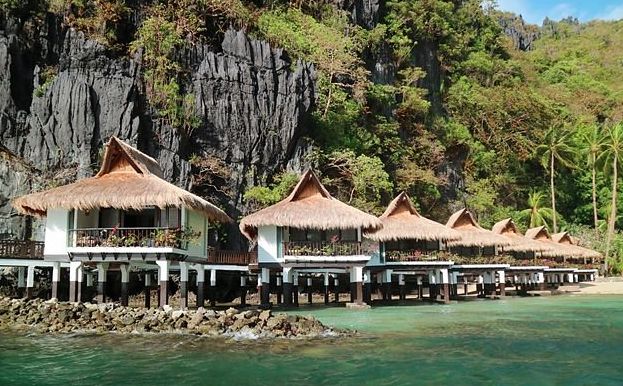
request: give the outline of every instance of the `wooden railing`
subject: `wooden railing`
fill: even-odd
[[[0,258],[36,259],[42,259],[43,257],[44,243],[39,241],[4,240],[0,240]]]
[[[289,256],[347,256],[360,255],[364,254],[362,248],[361,242],[355,241],[338,241],[334,242],[328,241],[291,241],[289,242],[283,242],[283,254]]]
[[[209,248],[208,253],[208,263],[214,264],[235,265],[242,265],[257,264],[257,251],[253,251],[249,252],[245,251],[220,250]]]
[[[145,228],[93,228],[75,229],[69,230],[68,237],[68,245],[78,247],[170,247],[182,249],[186,249],[189,240],[183,229],[179,228],[166,228],[149,227]]]

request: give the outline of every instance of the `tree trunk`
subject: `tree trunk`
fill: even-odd
[[[597,211],[596,188],[596,168],[595,164],[596,160],[596,156],[595,153],[592,153],[592,160],[591,164],[592,168],[592,201],[593,209],[594,225],[595,231],[597,234],[598,230],[598,216]]]
[[[555,196],[554,175],[554,155],[552,150],[551,154],[550,163],[550,178],[551,196],[552,208],[553,214],[552,212],[553,233],[557,233],[557,229],[556,208]]]
[[[613,157],[613,171],[612,196],[610,217],[608,223],[608,230],[606,247],[606,251],[604,263],[604,268],[607,275],[608,272],[608,261],[611,243],[616,221],[616,214],[617,210],[616,206],[617,202],[617,196],[618,174],[617,166],[618,164],[618,156],[615,154]]]

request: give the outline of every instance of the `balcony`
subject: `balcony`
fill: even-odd
[[[72,247],[84,247],[91,248],[100,247],[125,248],[132,247],[155,248],[173,248],[186,250],[188,246],[188,242],[195,237],[194,232],[179,228],[146,227],[144,228],[125,228],[116,227],[112,228],[93,228],[71,229],[68,233],[68,245]]]
[[[245,266],[255,264],[257,264],[257,251],[253,251],[249,252],[245,251],[220,250],[209,248],[208,253],[208,263],[218,265],[240,265]]]
[[[338,241],[334,242],[330,241],[291,241],[287,242],[283,242],[283,256],[325,256],[329,257],[334,256],[357,256],[366,254],[361,242],[357,241]]]
[[[39,241],[4,240],[0,240],[0,258],[26,259],[39,260],[43,258],[44,243]]]

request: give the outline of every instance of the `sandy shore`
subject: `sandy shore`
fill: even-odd
[[[578,292],[574,291],[575,294],[584,294],[588,295],[601,294],[610,294],[623,295],[623,281],[612,281],[605,279],[593,282],[584,282],[579,284]]]

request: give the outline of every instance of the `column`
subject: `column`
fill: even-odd
[[[131,265],[128,263],[120,264],[121,278],[121,296],[120,301],[122,306],[128,306],[128,286],[130,275],[130,271]]]
[[[387,269],[384,271],[383,280],[383,285],[385,290],[385,294],[386,300],[392,300],[392,275],[393,271],[391,269]]]
[[[364,304],[363,295],[363,283],[362,285],[363,277],[363,266],[355,266],[350,268],[351,299],[351,303]]]
[[[105,303],[106,301],[105,293],[107,276],[108,263],[97,263],[97,272],[98,276],[97,283],[97,303]]]
[[[77,274],[76,295],[76,301],[81,303],[82,299],[82,292],[84,273],[83,266],[81,265],[78,269]]]
[[[441,282],[442,282],[444,294],[444,303],[448,304],[449,302],[450,304],[450,283],[449,272],[447,268],[444,268],[439,270]]]
[[[377,292],[377,296],[379,296],[383,301],[385,298],[385,291],[383,287],[383,272],[378,272],[376,275]]]
[[[179,262],[180,272],[180,289],[179,287],[180,294],[180,308],[183,310],[188,308],[188,291],[189,271],[189,267],[188,263],[183,262]]]
[[[458,297],[458,278],[459,280],[458,272],[451,272],[450,276],[451,286],[451,297],[455,298],[456,300]]]
[[[421,276],[418,276],[416,280],[417,280],[418,299],[421,300],[423,297],[423,280]]]
[[[168,284],[169,278],[170,262],[166,260],[159,260],[155,262],[158,266],[159,270],[158,274],[159,278],[159,307],[163,307],[164,305],[168,305]]]
[[[69,302],[77,302],[77,289],[76,291],[78,276],[82,273],[78,270],[81,270],[82,262],[79,261],[77,262],[72,261],[69,268],[70,270],[69,296]]]
[[[324,274],[324,301],[325,305],[328,305],[329,301],[329,275],[326,271]]]
[[[306,288],[308,300],[308,304],[312,304],[313,303],[313,299],[312,297],[313,295],[312,290],[313,284],[313,280],[311,276],[307,278]]]
[[[26,287],[26,267],[18,267],[18,282],[17,287],[18,285],[18,290]],[[24,290],[21,294],[22,296],[26,296],[25,291]]]
[[[282,303],[282,277],[278,275],[276,275],[276,302],[278,305]],[[291,292],[291,288],[290,286],[290,290]]]
[[[282,267],[283,291],[283,304],[287,307],[291,306],[292,302],[292,267]],[[279,282],[281,278],[277,277],[277,281],[278,285],[277,291],[279,291]],[[278,294],[277,302],[280,303],[280,298],[279,300],[280,295]]]
[[[496,273],[498,274],[499,283],[500,297],[505,297],[505,289],[506,283],[505,272],[504,270],[500,270]]]
[[[245,273],[241,273],[240,282],[241,293],[241,297],[240,302],[241,306],[246,306],[247,285],[247,277],[243,274]]]
[[[478,275],[477,280],[476,288],[477,290],[477,296],[485,295],[484,294],[483,286],[484,280],[484,279],[482,275]]]
[[[293,271],[292,274],[292,282],[293,302],[294,306],[298,307],[299,303],[299,275],[297,271]]]
[[[371,277],[371,273],[370,271],[366,271],[363,278],[364,282],[363,301],[368,304],[371,303],[372,288]]]
[[[434,270],[429,272],[429,301],[433,303],[436,299],[437,295],[437,274],[436,270]]]
[[[406,294],[405,281],[404,274],[399,274],[399,299],[402,300],[406,300]]]
[[[27,269],[26,288],[25,298],[29,298],[29,299],[33,297],[34,277],[34,269],[35,269],[34,265],[29,265]]]
[[[261,271],[261,307],[266,308],[271,308],[270,297],[270,268],[262,268]]]
[[[215,269],[211,269],[210,272],[210,292],[209,290],[210,305],[211,307],[215,307],[216,305],[217,291],[216,292],[217,278],[217,270]]]
[[[464,290],[463,292],[466,297],[468,294],[468,280],[466,276],[463,276],[463,282]]]
[[[149,309],[151,305],[151,290],[150,288],[152,283],[151,282],[151,275],[147,270],[144,275],[144,304],[145,308]]]
[[[335,303],[339,303],[339,280],[336,273],[334,280],[334,289]]]
[[[205,303],[205,269],[204,265],[200,264],[195,264],[194,266],[196,273],[196,283],[197,287],[196,300],[196,304],[197,308],[204,307]]]
[[[52,268],[52,289],[51,298],[56,298],[58,301],[59,297],[59,289],[60,275],[61,271],[60,262],[54,262]]]

